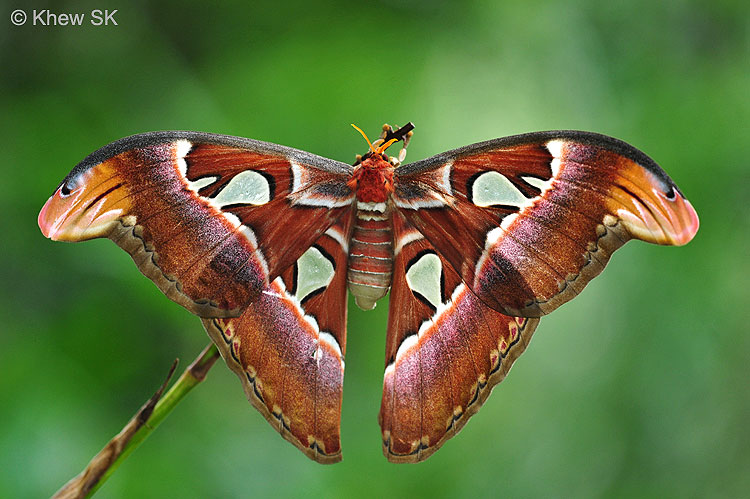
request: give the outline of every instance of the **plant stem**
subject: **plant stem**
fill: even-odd
[[[55,494],[55,498],[80,497],[91,497],[117,468],[158,426],[190,390],[202,381],[219,356],[218,349],[211,343],[181,375],[163,397],[161,396],[176,366],[176,361],[163,385],[116,436],[93,458],[85,470],[66,484]]]

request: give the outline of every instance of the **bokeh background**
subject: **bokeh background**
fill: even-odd
[[[473,142],[528,131],[565,128],[599,131],[631,142],[658,160],[699,211],[702,227],[693,243],[679,249],[629,243],[580,297],[543,320],[526,354],[466,428],[424,464],[392,465],[382,457],[376,417],[380,400],[387,305],[365,314],[351,304],[342,425],[343,462],[333,466],[316,465],[283,440],[246,401],[238,381],[222,362],[102,488],[101,497],[422,496],[634,497],[743,496],[750,494],[750,339],[749,330],[750,218],[748,214],[750,81],[747,3],[738,0],[459,2],[432,0],[354,2],[207,2],[167,1],[154,5],[106,0],[69,2],[0,2],[0,142],[2,149],[0,271],[0,497],[47,496],[80,471],[160,384],[174,357],[190,362],[208,341],[197,319],[165,298],[120,249],[105,239],[75,245],[44,240],[36,225],[37,212],[65,174],[88,153],[120,137],[150,130],[189,129],[237,135],[284,144],[349,162],[365,145],[349,124],[354,122],[375,136],[383,122],[417,124],[408,159],[415,160]],[[89,13],[93,9],[118,9],[115,27],[12,26],[8,16],[16,8]]]

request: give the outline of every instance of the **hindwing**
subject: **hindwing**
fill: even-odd
[[[258,299],[247,306],[238,318],[203,318],[204,326],[229,366],[239,377],[249,400],[282,436],[291,442],[312,459],[322,463],[338,462],[341,458],[340,425],[346,339],[347,303],[346,299],[347,241],[353,217],[353,213],[331,227],[290,267],[265,288]]]
[[[412,226],[401,214],[397,213],[394,218],[395,262],[390,301],[383,395],[379,417],[382,433],[384,454],[392,462],[414,462],[423,460],[431,455],[446,441],[455,435],[482,405],[495,385],[504,379],[515,360],[525,349],[540,319],[507,316],[490,308],[475,296],[433,244]]]

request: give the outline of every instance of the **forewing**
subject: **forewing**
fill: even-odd
[[[392,462],[414,462],[426,459],[447,440],[455,435],[484,402],[494,386],[505,377],[516,358],[524,351],[539,320],[506,316],[485,305],[466,286],[448,262],[398,211],[394,216],[395,259],[390,301],[383,396],[379,417],[382,433],[384,454]]]
[[[247,139],[194,132],[159,132],[133,136],[108,145],[86,158],[66,177],[40,213],[39,224],[44,234],[56,240],[77,241],[100,237],[109,237],[131,254],[138,267],[171,299],[202,317],[235,316],[284,270],[292,265],[353,203],[353,195],[346,183],[351,171],[350,166],[289,148]]]
[[[528,134],[476,144],[396,169],[394,202],[399,210],[437,249],[472,291],[487,305],[505,314],[535,317],[548,313],[577,295],[590,280],[601,272],[613,251],[632,238],[659,244],[682,245],[691,240],[698,228],[698,218],[692,207],[666,173],[646,155],[625,143],[613,138],[586,132],[554,131]]]
[[[229,366],[239,377],[249,400],[284,438],[290,441],[312,459],[322,463],[332,463],[341,460],[339,432],[343,382],[347,308],[346,303],[347,243],[353,214],[330,228],[289,268],[264,289],[259,299],[250,304],[239,317],[203,319],[204,325]]]

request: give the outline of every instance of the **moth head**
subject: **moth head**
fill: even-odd
[[[362,161],[372,157],[386,161],[393,167],[397,167],[404,161],[406,154],[406,148],[413,134],[414,125],[410,122],[405,125],[395,130],[388,124],[383,125],[382,132],[379,138],[373,142],[370,142],[367,136],[360,128],[353,124],[351,125],[363,136],[367,142],[370,150],[363,156],[358,155],[355,162],[355,166],[361,163]],[[397,156],[388,157],[385,152],[391,145],[399,141],[403,141],[403,146]]]
[[[370,141],[366,134],[360,128],[353,124],[351,124],[363,137],[366,141],[369,147],[369,152],[364,155],[365,156],[358,157],[358,162],[372,157],[381,158],[387,160],[387,157],[384,153],[386,149],[399,140],[398,138],[392,138],[386,141],[383,136],[375,141],[374,143]]]

